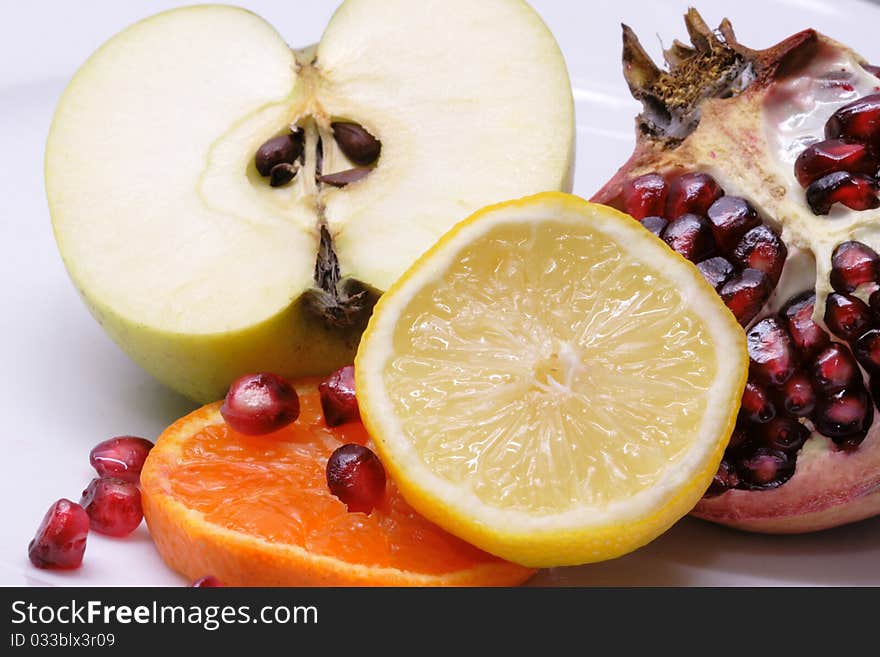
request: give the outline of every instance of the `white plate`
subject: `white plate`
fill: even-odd
[[[88,450],[98,441],[123,432],[156,437],[163,427],[192,408],[188,402],[151,380],[120,352],[89,316],[68,279],[54,245],[43,190],[42,162],[44,142],[55,102],[74,70],[98,45],[128,23],[177,3],[167,1],[5,2],[0,7],[0,364],[0,429],[5,453],[0,463],[4,510],[0,525],[0,584],[123,585],[182,585],[183,580],[164,566],[154,549],[144,525],[128,539],[114,540],[92,534],[83,568],[71,573],[40,572],[29,565],[25,548],[48,505],[62,495],[76,499],[92,475],[87,460]],[[810,536],[772,537],[748,535],[687,519],[652,544],[625,558],[603,564],[541,572],[534,581],[540,585],[880,585],[880,519]],[[576,3],[569,0],[535,0],[534,4],[556,34],[568,60],[577,103],[578,157],[575,192],[589,197],[629,155],[633,141],[633,117],[638,108],[628,93],[620,68],[620,21],[630,24],[657,55],[660,51],[660,35],[666,44],[685,35],[681,18],[689,1],[627,0]],[[763,48],[805,27],[814,27],[880,61],[876,37],[880,8],[855,0],[742,0],[735,3],[708,1],[698,3],[706,19],[715,26],[726,13],[733,22],[743,43]],[[336,1],[240,1],[276,25],[293,45],[316,41]],[[125,185],[123,178],[106,184]]]

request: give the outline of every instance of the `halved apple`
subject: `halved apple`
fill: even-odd
[[[292,51],[270,25],[254,14],[229,6],[197,6],[162,13],[129,27],[102,46],[77,73],[59,103],[48,140],[46,159],[47,193],[57,241],[69,273],[95,317],[131,357],[165,384],[201,402],[218,398],[235,377],[247,371],[268,370],[291,376],[321,374],[351,361],[374,298],[454,223],[486,204],[535,192],[570,188],[574,137],[573,103],[566,66],[553,36],[534,11],[520,0],[444,1],[348,0],[335,12],[318,46]],[[339,188],[325,183],[324,176],[356,166],[334,139],[333,122],[350,122],[381,142],[381,153],[356,181]],[[255,154],[268,139],[293,131],[303,146],[291,170],[294,180],[274,188],[256,169]]]

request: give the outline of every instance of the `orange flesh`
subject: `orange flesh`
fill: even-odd
[[[330,429],[325,425],[317,392],[300,393],[301,415],[297,421],[276,433],[254,437],[237,433],[224,424],[210,426],[193,435],[184,445],[177,464],[167,472],[171,494],[186,506],[202,513],[208,522],[274,542],[301,546],[313,553],[367,566],[390,567],[429,574],[442,574],[500,560],[443,531],[412,510],[389,480],[383,501],[369,514],[349,513],[345,504],[331,494],[326,484],[325,467],[331,453],[346,442],[372,446],[361,422],[354,422]]]

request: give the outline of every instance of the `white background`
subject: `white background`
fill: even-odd
[[[185,583],[160,562],[144,526],[124,541],[91,534],[83,568],[70,574],[34,570],[27,561],[26,546],[48,505],[62,495],[76,500],[92,475],[87,453],[96,442],[117,434],[134,433],[154,439],[166,425],[192,408],[190,403],[151,380],[126,358],[91,319],[69,282],[54,244],[44,196],[42,166],[44,142],[55,102],[73,72],[97,46],[127,24],[154,12],[186,3],[142,0],[39,1],[3,0],[0,4],[0,366],[0,482],[4,510],[0,519],[0,584],[46,584],[177,585]],[[659,55],[661,34],[664,44],[685,36],[681,17],[688,4],[697,4],[709,24],[716,25],[725,14],[733,21],[741,42],[763,48],[803,28],[814,27],[846,43],[880,64],[880,8],[855,0],[636,1],[533,0],[533,4],[555,32],[568,61],[577,102],[578,154],[575,192],[588,197],[627,159],[632,147],[632,118],[639,108],[630,98],[620,71],[620,21],[630,24],[654,53]],[[809,536],[773,537],[742,534],[687,518],[652,544],[627,557],[602,564],[543,572],[533,581],[542,584],[627,585],[805,584],[880,585],[880,519]],[[273,23],[297,47],[316,41],[337,2],[331,0],[239,1]],[[123,176],[105,182],[109,187],[126,184]]]

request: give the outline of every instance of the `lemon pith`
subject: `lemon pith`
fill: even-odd
[[[649,541],[690,510],[710,482],[733,427],[746,374],[747,358],[743,331],[693,265],[678,256],[626,215],[567,194],[547,193],[486,208],[459,224],[409,269],[381,299],[361,343],[356,364],[360,411],[383,459],[408,501],[430,519],[482,548],[519,563],[537,566],[575,564],[618,556]]]

